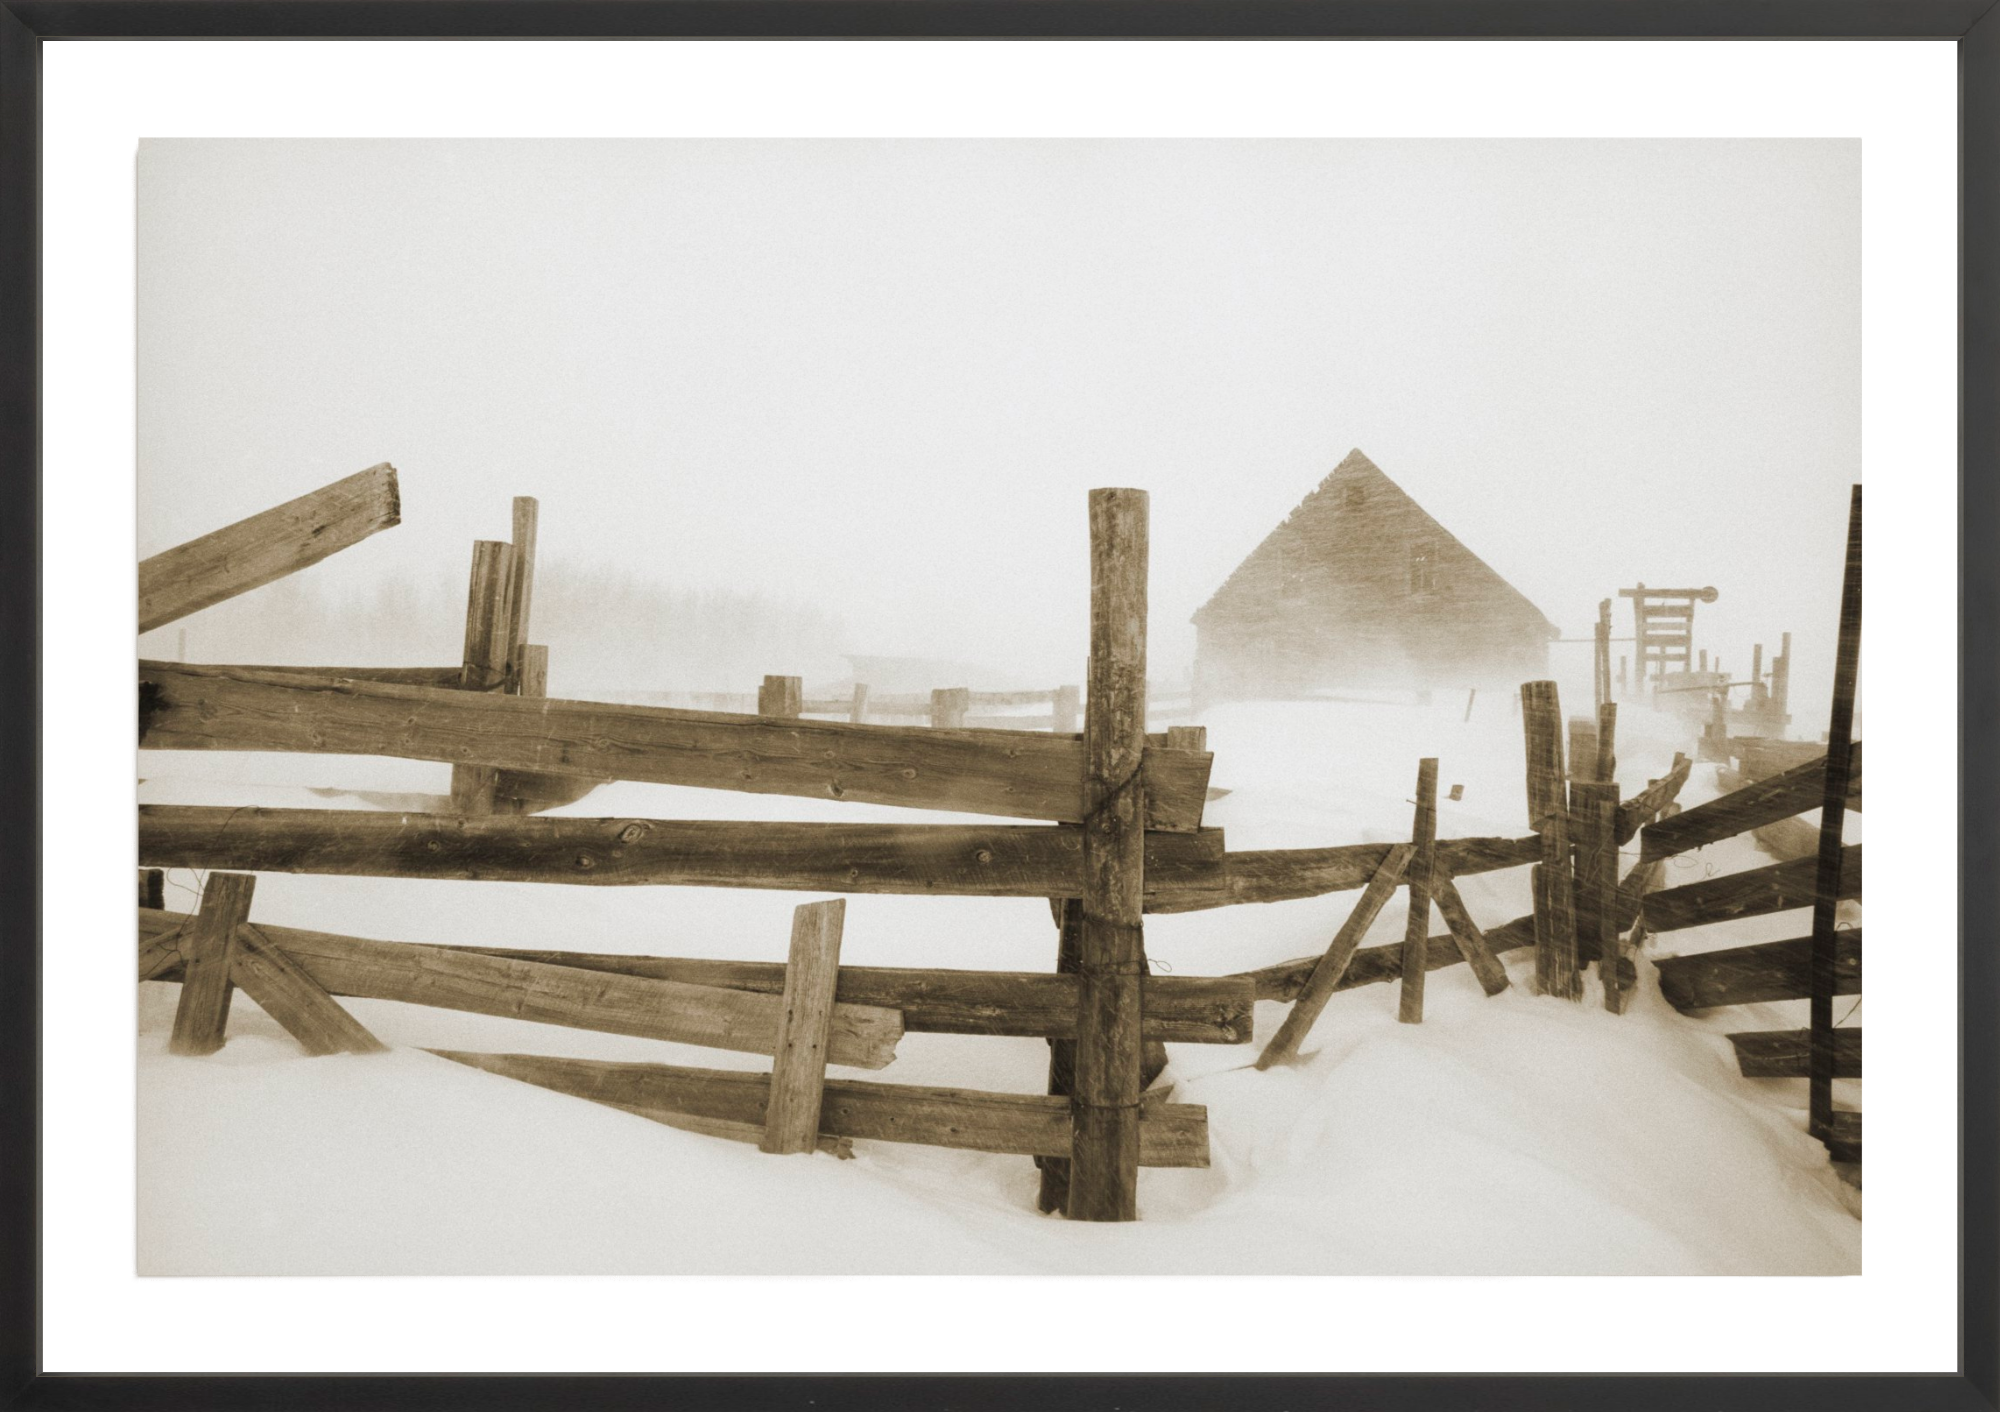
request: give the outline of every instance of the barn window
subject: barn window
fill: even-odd
[[[1434,547],[1431,541],[1421,540],[1412,544],[1410,559],[1410,593],[1415,594],[1428,594],[1435,590],[1435,570],[1436,564]]]

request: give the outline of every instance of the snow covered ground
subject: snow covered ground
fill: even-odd
[[[1398,1025],[1394,987],[1366,986],[1334,996],[1294,1068],[1259,1073],[1248,1066],[1285,1011],[1261,1002],[1252,1046],[1169,1046],[1176,1100],[1208,1106],[1211,1168],[1141,1171],[1139,1224],[1099,1227],[1037,1215],[1029,1159],[857,1141],[854,1159],[776,1158],[422,1054],[420,1045],[758,1069],[768,1059],[385,1002],[345,1001],[391,1053],[309,1059],[240,992],[223,1052],[196,1060],[165,1053],[178,986],[139,986],[139,1271],[154,1275],[433,1273],[1859,1274],[1860,1201],[1804,1132],[1804,1082],[1742,1080],[1726,1032],[1803,1025],[1803,1001],[1681,1017],[1662,1001],[1649,964],[1627,1015],[1605,1014],[1593,976],[1582,1006],[1534,996],[1531,950],[1504,955],[1514,986],[1488,1000],[1463,966],[1431,974],[1422,1026]],[[1509,694],[1438,695],[1433,705],[1297,703],[1221,707],[1206,717],[1221,798],[1208,811],[1235,850],[1405,839],[1418,757],[1441,757],[1440,836],[1526,832],[1520,716]],[[796,894],[704,889],[574,887],[261,875],[254,919],[392,940],[783,960]],[[146,752],[141,802],[408,808],[447,789],[447,767],[389,760]],[[1050,969],[1056,943],[1046,904],[1033,900],[852,897],[842,953],[850,964]],[[1148,919],[1146,943],[1157,970],[1221,974],[1321,952],[1353,904],[1354,894]],[[1048,1056],[1041,1040],[909,1034],[880,1080],[1040,1093]],[[617,783],[560,812],[590,816],[946,820],[889,809]],[[1620,779],[1629,795],[1691,741],[1682,722],[1629,708],[1620,724]],[[1660,937],[1653,950],[1674,955],[1805,933],[1803,912]],[[1529,910],[1527,869],[1464,878],[1467,905],[1489,927]],[[1771,861],[1740,838],[1676,861],[1665,885]],[[1401,939],[1402,894],[1378,917],[1365,945]],[[191,910],[199,879],[169,873],[168,907]],[[1696,765],[1684,803],[1714,794],[1714,766]]]

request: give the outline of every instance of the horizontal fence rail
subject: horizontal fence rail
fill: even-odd
[[[1061,1157],[1071,1151],[1071,1105],[1067,1098],[830,1079],[825,1084],[818,1131],[830,1137],[912,1143],[1023,1156]],[[523,1055],[431,1050],[434,1054],[485,1071],[650,1116],[655,1113],[734,1123],[763,1123],[772,1083],[770,1074]],[[1198,1104],[1148,1103],[1140,1107],[1138,1162],[1150,1167],[1206,1167],[1209,1161],[1206,1109]]]
[[[144,804],[139,810],[142,866],[465,880],[496,880],[596,885],[673,885],[892,894],[1039,897],[1075,895],[1082,873],[1082,834],[1078,829],[1016,825],[866,824],[468,816]],[[1146,835],[1147,885],[1165,890],[1201,884],[1224,854],[1220,829]]]
[[[1825,788],[1825,762],[1823,756],[1682,811],[1678,816],[1648,825],[1641,831],[1642,857],[1650,859],[1674,856],[1820,808]],[[1850,800],[1859,803],[1861,748],[1858,742],[1851,749],[1851,774]]]
[[[273,680],[270,668],[243,675],[223,669],[145,662],[140,671],[140,746],[146,748],[355,754],[859,802],[1076,823],[1083,819],[1082,742],[1022,732],[971,732],[756,717],[450,691],[365,681]],[[1149,827],[1187,832],[1200,825],[1212,757],[1205,752],[1148,749],[1143,767]]]
[[[1163,889],[1148,904],[1148,912],[1170,913],[1206,910],[1234,905],[1303,899],[1365,887],[1397,844],[1353,844],[1328,848],[1231,852],[1223,855],[1218,868],[1205,877]],[[1499,870],[1533,862],[1539,855],[1539,839],[1475,837],[1441,840],[1434,847],[1441,867],[1453,876]]]
[[[597,971],[398,942],[380,941],[259,923],[245,926],[258,940],[279,950],[331,996],[396,1001],[610,1033],[766,1055],[774,1054],[782,1003],[777,994]],[[893,1008],[835,1003],[827,1059],[841,1065],[878,1070],[891,1062],[905,1024]],[[175,943],[189,915],[139,908],[142,979],[180,980]]]
[[[1643,911],[1645,926],[1652,932],[1665,932],[1814,905],[1816,894],[1818,859],[1808,857],[1712,878],[1652,893],[1645,900]],[[1862,860],[1861,845],[1855,844],[1843,848],[1839,899],[1849,899],[1861,896]]]

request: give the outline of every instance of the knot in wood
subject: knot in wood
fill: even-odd
[[[575,865],[580,869],[588,870],[595,866],[595,859],[590,854],[578,854],[575,860]]]
[[[436,853],[441,851],[441,842],[436,839],[431,839],[426,842],[426,847],[429,852]]]
[[[648,830],[648,826],[640,821],[626,824],[619,832],[618,837],[620,841],[628,844],[637,842],[644,837]]]
[[[993,857],[991,849],[981,848],[975,851],[975,860],[982,864],[986,864],[991,862]]]

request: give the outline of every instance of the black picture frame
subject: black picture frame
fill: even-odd
[[[2000,1186],[1994,1170],[2000,1119],[2000,962],[1990,921],[2000,847],[1996,816],[1974,806],[1996,784],[1991,732],[2000,722],[2000,658],[1984,640],[2000,623],[2000,568],[1989,547],[2000,540],[2000,4],[1993,0],[0,0],[0,499],[0,702],[0,812],[12,877],[0,896],[5,935],[0,960],[0,1390],[9,1406],[63,1408],[524,1407],[981,1408],[1510,1408],[1903,1409],[2000,1408]],[[1960,857],[1960,1364],[1954,1375],[1273,1375],[903,1376],[76,1375],[43,1373],[40,1361],[40,1103],[41,787],[40,318],[41,57],[44,43],[104,39],[631,39],[708,38],[1526,39],[1936,39],[1958,44],[1960,176]]]

